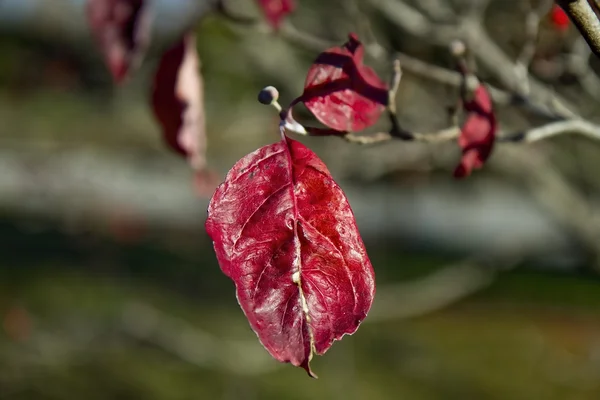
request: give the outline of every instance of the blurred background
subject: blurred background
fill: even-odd
[[[334,344],[327,354],[312,361],[319,380],[308,379],[303,370],[275,362],[257,341],[236,301],[232,282],[222,274],[203,226],[209,199],[195,195],[189,166],[164,145],[149,106],[150,81],[161,52],[195,22],[205,87],[209,163],[222,177],[238,158],[278,138],[276,113],[255,101],[258,91],[268,84],[279,88],[283,105],[302,92],[306,70],[319,51],[293,35],[301,31],[340,45],[351,30],[359,33],[369,48],[367,60],[383,77],[389,77],[391,54],[401,56],[404,72],[398,96],[399,118],[406,128],[430,133],[450,126],[449,109],[456,103],[458,82],[447,45],[458,36],[468,43],[479,76],[503,92],[539,101],[548,95],[590,122],[599,122],[600,86],[596,73],[597,64],[573,26],[557,24],[551,13],[552,2],[452,0],[297,1],[298,7],[278,36],[259,24],[239,24],[209,10],[208,2],[193,0],[152,0],[152,41],[141,68],[124,86],[115,87],[85,22],[85,0],[0,0],[0,399],[600,399],[600,258],[599,179],[600,148],[593,140],[570,134],[532,143],[499,143],[487,166],[462,182],[451,177],[461,153],[455,142],[434,144],[394,141],[372,146],[355,145],[336,138],[299,138],[323,159],[349,198],[377,275],[378,293],[371,313],[356,334]],[[540,116],[521,107],[522,101],[496,105],[503,135],[547,124],[560,115]],[[263,19],[254,0],[227,0],[228,9],[241,16]],[[388,129],[383,118],[378,129]]]

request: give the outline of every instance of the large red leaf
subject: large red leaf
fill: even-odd
[[[86,12],[89,24],[95,38],[103,52],[106,63],[115,81],[120,84],[125,78],[130,70],[137,67],[148,44],[150,29],[150,21],[145,0],[87,0]]]
[[[258,4],[262,9],[268,22],[273,28],[278,29],[281,23],[286,16],[294,11],[296,7],[295,0],[258,0]]]
[[[206,170],[206,129],[203,93],[203,81],[199,70],[200,64],[197,52],[194,34],[188,34],[163,54],[155,75],[152,93],[152,103],[154,114],[162,128],[163,138],[168,146],[179,154],[187,158],[191,166],[197,172],[195,183],[198,193],[210,195],[216,186],[215,176]]]
[[[470,175],[473,169],[481,168],[490,155],[492,151],[495,140],[495,136],[497,129],[497,121],[494,113],[491,99],[487,90],[483,84],[480,84],[474,92],[473,99],[464,102],[463,107],[467,113],[467,117],[462,127],[458,142],[462,149],[462,156],[460,164],[455,170],[454,175],[460,178]]]
[[[348,202],[340,187],[335,183],[323,162],[310,150],[301,143],[285,137],[280,142],[261,148],[238,161],[230,171],[225,181],[216,191],[209,205],[206,228],[213,241],[217,257],[223,272],[235,282],[238,301],[261,342],[275,359],[303,367],[313,377],[309,364],[313,354],[324,354],[335,340],[355,331],[370,309],[375,291],[374,273]]]
[[[343,46],[331,48],[320,54],[309,69],[303,94],[291,104],[302,101],[321,123],[335,130],[343,132],[353,132],[362,130],[376,123],[388,102],[388,91],[387,86],[370,67],[363,65],[364,47],[355,34],[350,34],[348,40]]]

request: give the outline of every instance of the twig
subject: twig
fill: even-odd
[[[591,139],[600,141],[600,126],[591,123],[585,120],[575,119],[571,120],[553,122],[523,131],[512,133],[498,133],[496,140],[498,142],[513,142],[530,143],[546,139],[563,134],[577,134]],[[430,143],[440,143],[455,140],[460,134],[460,127],[450,127],[437,131],[428,133],[414,132],[408,131],[403,129],[400,135],[396,135],[386,132],[378,132],[373,134],[363,135],[358,135],[351,133],[341,137],[347,141],[356,144],[366,145],[375,144],[396,139],[419,142]]]
[[[349,133],[341,137],[345,140],[351,143],[363,145],[368,145],[380,143],[396,139],[411,141],[430,143],[438,143],[450,141],[456,139],[460,133],[460,127],[451,127],[449,128],[429,133],[413,132],[402,130],[402,133],[394,135],[388,132],[378,132],[373,134],[363,135],[357,135],[353,133]]]
[[[553,137],[562,134],[577,134],[596,140],[600,140],[600,126],[591,123],[585,120],[575,119],[577,120],[570,120],[554,122],[534,128],[525,131],[507,135],[500,135],[498,141],[523,142],[529,143]]]

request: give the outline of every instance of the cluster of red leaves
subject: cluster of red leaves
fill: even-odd
[[[568,16],[561,7],[555,4],[552,8],[550,14],[550,19],[555,29],[562,32],[566,31],[570,25],[570,21]]]
[[[208,196],[212,194],[217,183],[215,174],[206,168],[206,139],[202,77],[199,70],[200,63],[193,34],[188,33],[163,54],[155,74],[151,97],[152,110],[162,129],[162,136],[165,142],[173,151],[186,158],[195,172],[194,184],[197,193],[202,196]],[[88,0],[87,11],[89,25],[104,55],[105,61],[116,83],[121,84],[139,65],[148,42],[150,26],[146,0]]]

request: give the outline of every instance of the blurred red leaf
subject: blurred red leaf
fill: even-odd
[[[88,23],[96,40],[104,55],[105,61],[115,81],[120,84],[132,69],[138,68],[149,41],[150,33],[150,20],[145,0],[88,0],[86,8]]]
[[[18,305],[14,305],[8,309],[3,319],[3,328],[9,338],[16,342],[20,342],[28,340],[31,335],[32,329],[32,319],[27,309]]]
[[[355,34],[350,34],[348,40],[343,46],[330,48],[318,56],[309,70],[306,80],[303,94],[292,103],[292,107],[297,102],[302,101],[318,120],[328,127],[341,132],[353,132],[362,130],[376,123],[388,102],[388,90],[387,86],[370,67],[363,65],[364,47]]]
[[[282,22],[284,18],[295,10],[296,5],[294,0],[258,0],[258,4],[262,9],[268,22],[273,28],[278,29]]]
[[[197,53],[195,36],[189,33],[164,53],[161,59],[155,75],[152,96],[152,105],[155,116],[162,127],[163,139],[170,148],[182,156],[187,158],[190,164],[195,171],[194,186],[201,195],[211,195],[217,184],[216,175],[206,171],[206,129],[203,92],[203,81],[199,69],[201,64]]]
[[[133,210],[123,205],[115,205],[107,211],[106,215],[102,216],[107,224],[107,228],[113,239],[123,245],[140,243],[144,238],[147,233],[148,229],[146,222],[142,217]]]
[[[261,342],[275,359],[303,367],[313,377],[309,364],[314,353],[323,354],[345,334],[352,334],[367,315],[375,292],[374,273],[355,222],[352,210],[341,188],[335,183],[323,162],[310,150],[301,143],[284,137],[280,142],[263,147],[239,160],[229,172],[225,181],[216,191],[209,205],[206,228],[213,241],[219,263],[224,273],[234,281],[238,300],[253,329]]]
[[[472,100],[464,101],[463,107],[467,113],[467,117],[465,122],[462,127],[458,142],[462,149],[462,157],[459,166],[455,169],[454,176],[460,178],[470,175],[473,169],[481,168],[490,155],[495,141],[495,136],[497,129],[497,122],[493,110],[493,106],[489,93],[483,84],[480,84],[474,92]]]
[[[552,9],[550,13],[550,17],[553,25],[556,29],[560,31],[564,31],[568,29],[570,22],[568,15],[564,11],[561,7],[555,4]]]

